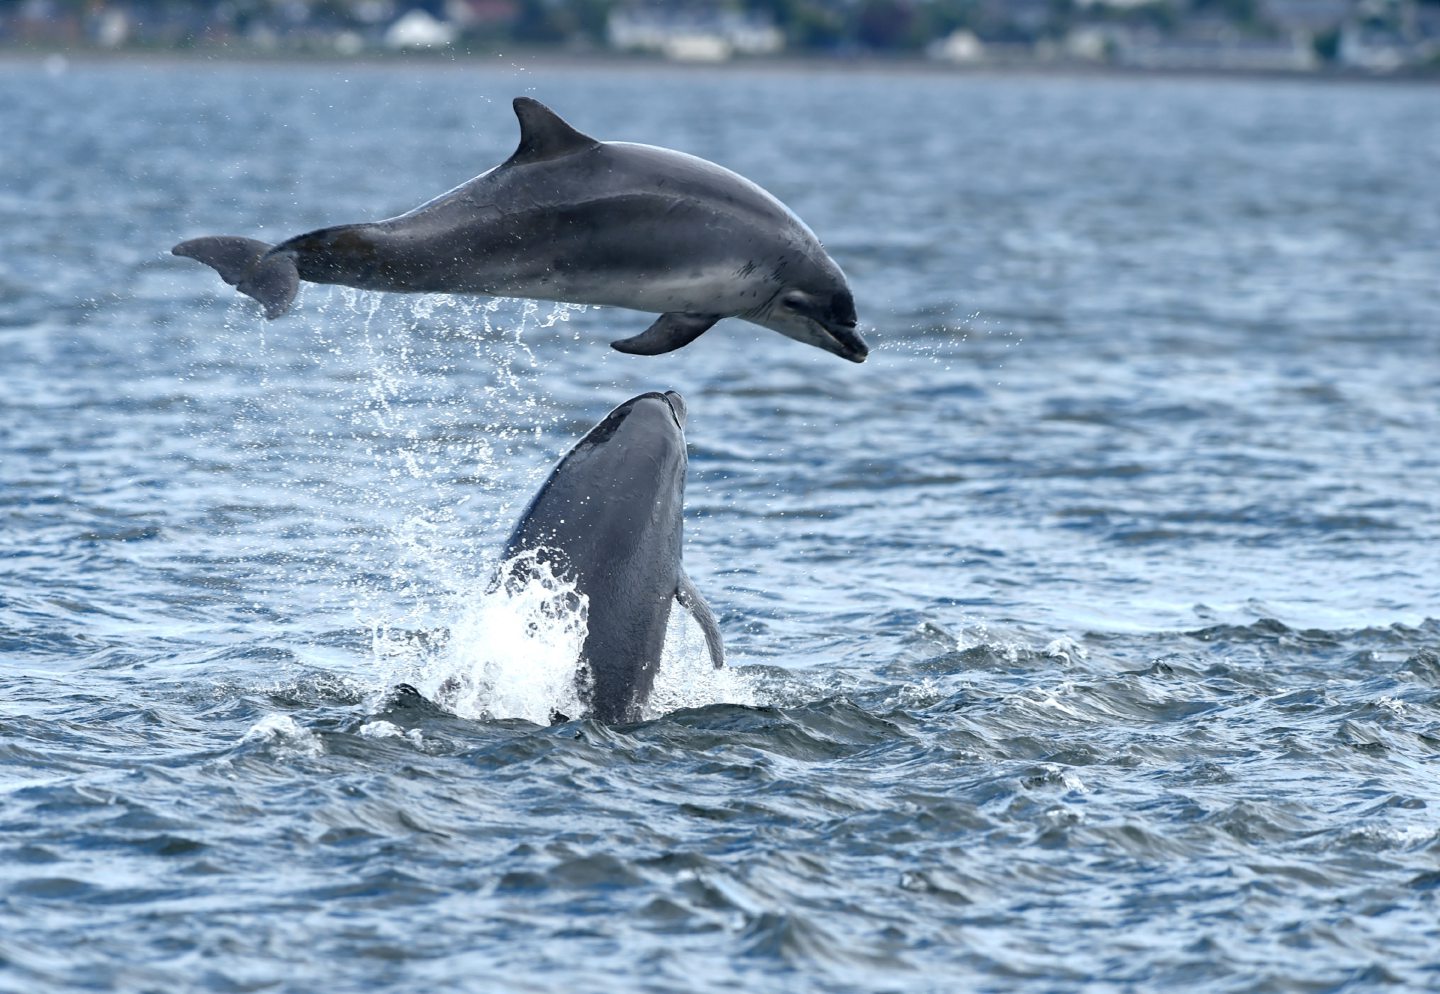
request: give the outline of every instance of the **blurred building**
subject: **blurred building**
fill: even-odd
[[[838,54],[911,53],[957,64],[982,65],[1040,63],[1104,64],[1141,69],[1301,72],[1330,66],[1375,73],[1425,67],[1440,71],[1440,0],[214,0],[0,0],[0,45],[35,49],[212,48],[358,54],[369,51],[443,49],[487,50],[501,44],[588,46],[694,61],[716,61],[736,56],[765,57],[788,51]]]
[[[719,61],[735,55],[762,56],[778,54],[785,48],[785,36],[768,16],[725,9],[642,7],[616,8],[609,14],[606,39],[615,50],[657,53],[673,59],[691,61]]]

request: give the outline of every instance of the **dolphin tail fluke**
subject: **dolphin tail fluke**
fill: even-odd
[[[686,574],[681,573],[676,593],[679,603],[690,612],[702,629],[714,668],[723,668],[725,660],[723,643],[717,620],[708,604],[698,592]]]
[[[183,241],[172,249],[172,254],[195,259],[214,268],[223,280],[259,302],[267,318],[273,319],[287,313],[298,291],[299,277],[293,258],[288,254],[269,255],[272,245],[258,240],[233,236],[210,236]]]
[[[645,355],[660,355],[680,348],[693,341],[719,321],[724,315],[685,313],[676,312],[661,315],[649,328],[637,335],[610,343],[614,349],[628,354]]]
[[[299,275],[293,258],[287,254],[263,257],[237,285],[237,289],[260,302],[268,320],[279,317],[288,311],[298,291]]]

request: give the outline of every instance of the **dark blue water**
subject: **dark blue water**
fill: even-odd
[[[1440,123],[1435,88],[1376,85],[737,72],[570,71],[497,62],[494,68],[11,64],[0,69],[0,983],[5,991],[1421,991],[1440,986]],[[541,97],[588,133],[687,149],[752,176],[803,215],[850,274],[873,356],[861,367],[735,321],[665,358],[623,357],[605,345],[650,320],[620,311],[305,289],[293,315],[268,324],[207,269],[166,253],[181,238],[217,232],[266,237],[399,212],[495,164],[515,145],[511,96]],[[733,668],[710,677],[696,633],[677,623],[650,720],[634,726],[542,723],[572,661],[574,626],[532,624],[544,605],[484,595],[498,545],[557,455],[616,403],[647,389],[679,389],[690,402],[687,568],[720,616]],[[454,713],[385,697],[399,679],[430,689],[458,674],[478,688]]]

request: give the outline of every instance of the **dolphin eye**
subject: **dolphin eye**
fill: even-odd
[[[809,301],[806,295],[798,291],[790,291],[781,295],[781,304],[790,309],[803,312],[809,309]]]

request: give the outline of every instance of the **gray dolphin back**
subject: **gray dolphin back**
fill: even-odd
[[[723,665],[723,646],[715,617],[684,572],[682,561],[683,497],[687,461],[682,423],[684,408],[678,394],[648,393],[632,399],[610,413],[562,458],[518,522],[505,548],[504,579],[526,581],[530,554],[574,586],[587,603],[587,631],[583,649],[581,692],[590,716],[605,722],[638,721],[658,670],[672,604],[677,600],[698,619],[715,665]]]

